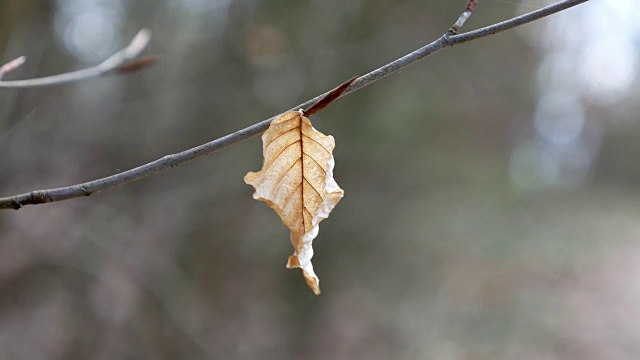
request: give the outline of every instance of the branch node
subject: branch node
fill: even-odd
[[[84,196],[88,196],[92,195],[92,192],[87,189],[85,185],[79,185],[80,190],[83,192]]]
[[[10,205],[12,209],[17,210],[21,209],[24,206],[16,199],[12,199],[11,201],[11,205]]]
[[[467,19],[471,16],[472,12],[471,10],[466,10],[461,14],[457,20],[448,31],[447,33],[452,35],[456,35],[463,26]]]
[[[51,202],[51,200],[48,195],[46,190],[37,190],[30,193],[33,204],[39,204],[44,203]]]

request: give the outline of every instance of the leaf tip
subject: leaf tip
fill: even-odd
[[[290,255],[286,266],[288,269],[301,268],[303,276],[309,288],[313,291],[315,295],[320,295],[321,291],[319,285],[319,281],[318,277],[314,273],[312,268],[307,271],[304,266],[301,265],[297,255]]]
[[[316,296],[320,295],[321,293],[318,283],[316,279],[305,276],[305,280],[308,286],[309,286]]]

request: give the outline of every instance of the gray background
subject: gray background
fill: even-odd
[[[19,359],[232,359],[637,359],[640,354],[640,220],[638,86],[637,80],[639,19],[630,0],[599,0],[518,29],[442,51],[390,77],[337,101],[312,119],[319,130],[337,138],[335,178],[346,193],[316,238],[314,262],[324,293],[316,298],[306,286],[299,271],[283,268],[291,249],[287,230],[269,207],[252,199],[252,189],[241,180],[246,172],[261,168],[261,144],[258,137],[161,174],[86,198],[0,213],[0,357]],[[6,196],[38,189],[65,186],[103,177],[200,144],[275,115],[358,74],[366,73],[439,37],[456,19],[465,1],[352,0],[348,1],[167,0],[157,1],[4,0],[0,4],[0,53],[2,63],[23,54],[29,61],[6,79],[37,77],[94,65],[122,46],[143,26],[153,31],[149,54],[163,54],[161,63],[143,72],[48,88],[0,91],[0,195]],[[464,29],[478,28],[546,5],[544,1],[484,0]]]

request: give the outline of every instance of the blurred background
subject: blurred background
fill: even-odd
[[[530,25],[442,51],[338,101],[311,119],[319,130],[337,138],[335,179],[347,193],[316,238],[314,263],[324,294],[314,297],[298,270],[284,269],[292,250],[287,230],[268,206],[252,199],[252,188],[243,183],[244,174],[262,167],[261,142],[259,136],[150,178],[84,198],[0,213],[0,359],[636,359],[640,357],[640,131],[639,62],[640,16],[631,0],[594,0]],[[161,64],[141,72],[40,89],[0,90],[0,196],[75,184],[113,174],[220,137],[286,110],[358,74],[364,74],[441,36],[457,18],[466,1],[354,0],[259,1],[255,0],[7,0],[0,2],[0,63],[25,54],[29,61],[5,79],[33,78],[95,65],[126,44],[140,28],[149,27],[154,35],[147,54],[163,54]],[[548,0],[483,0],[464,29],[488,25],[550,4]]]

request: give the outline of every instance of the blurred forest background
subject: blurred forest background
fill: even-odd
[[[347,193],[316,238],[314,263],[324,293],[317,297],[307,288],[299,271],[283,267],[292,251],[287,230],[269,207],[252,199],[252,188],[243,183],[244,173],[261,168],[261,140],[257,137],[153,177],[85,198],[0,213],[0,359],[639,359],[640,351],[640,97],[638,76],[640,16],[631,0],[595,0],[530,25],[439,52],[401,72],[342,99],[312,118],[318,129],[337,138],[335,179]],[[33,78],[95,65],[126,44],[140,28],[149,27],[154,34],[148,54],[163,54],[160,64],[141,72],[46,88],[0,91],[0,196],[69,185],[107,176],[211,140],[277,114],[356,75],[365,73],[440,37],[458,17],[465,0],[307,0],[303,1],[213,0],[5,0],[0,3],[0,63],[25,54],[29,62],[5,79]],[[548,0],[482,0],[464,30],[485,26],[549,4]]]

